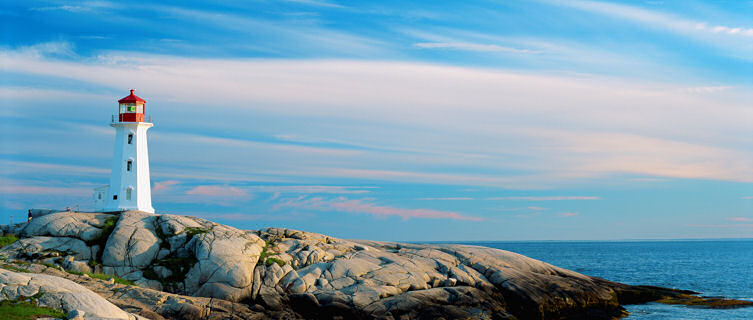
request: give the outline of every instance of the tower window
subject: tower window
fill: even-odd
[[[126,200],[131,200],[132,190],[133,189],[130,188],[126,189]]]
[[[132,167],[133,160],[132,162],[132,160],[128,160],[127,163],[127,171],[131,171]]]
[[[131,134],[128,134],[127,141],[128,144],[132,144],[133,136],[132,132]]]
[[[118,196],[117,195],[113,195],[113,200],[117,200],[118,198]]]
[[[101,200],[102,198],[102,193],[98,193],[98,199]]]

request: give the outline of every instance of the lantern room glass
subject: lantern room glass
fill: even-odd
[[[120,104],[120,113],[139,113],[143,114],[144,112],[144,104],[124,103],[124,104]]]

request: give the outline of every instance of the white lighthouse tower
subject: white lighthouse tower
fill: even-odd
[[[150,176],[147,139],[147,130],[154,125],[145,121],[145,105],[146,101],[135,95],[132,88],[129,96],[119,100],[119,114],[117,123],[114,119],[110,125],[116,129],[114,152],[110,182],[109,187],[101,188],[95,191],[95,202],[99,205],[104,206],[103,211],[115,211],[136,210],[154,213],[151,200]]]

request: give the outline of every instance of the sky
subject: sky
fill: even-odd
[[[114,136],[109,120],[130,88],[147,101],[147,114],[155,125],[148,133],[153,199],[156,212],[196,216],[245,229],[284,227],[348,238],[407,241],[592,240],[753,237],[753,1],[389,1],[262,0],[213,3],[181,1],[2,1],[0,12],[0,224],[23,219],[28,208],[93,208],[93,188],[108,184]]]

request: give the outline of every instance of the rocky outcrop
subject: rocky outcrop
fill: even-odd
[[[688,293],[629,286],[587,276],[504,250],[464,245],[426,245],[338,239],[319,234],[280,228],[268,228],[256,231],[241,230],[196,218],[173,215],[157,215],[140,212],[125,212],[120,215],[72,213],[58,213],[34,219],[20,228],[22,239],[0,251],[10,262],[19,260],[57,265],[74,273],[100,272],[134,281],[138,287],[108,283],[104,287],[96,280],[69,276],[127,310],[152,318],[195,318],[243,314],[242,318],[329,318],[338,317],[350,319],[514,319],[580,318],[609,319],[625,315],[620,303],[652,301]],[[56,269],[42,267],[45,273],[61,272]],[[117,294],[112,294],[113,286],[120,286]]]
[[[91,319],[134,320],[142,318],[125,312],[99,295],[72,281],[49,275],[41,274],[21,273],[0,269],[0,300],[20,301],[31,299],[40,306],[60,310],[69,315],[69,318]]]

